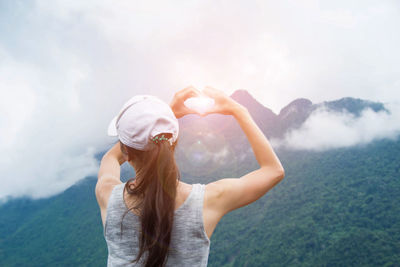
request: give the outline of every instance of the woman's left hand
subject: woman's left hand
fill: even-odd
[[[176,118],[180,118],[188,114],[197,114],[201,115],[195,110],[191,109],[184,105],[184,101],[189,98],[194,97],[199,97],[202,95],[200,91],[192,86],[189,86],[175,93],[174,97],[170,104],[170,106],[174,113],[176,117]]]

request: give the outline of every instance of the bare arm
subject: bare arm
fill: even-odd
[[[284,171],[281,163],[275,153],[268,140],[258,126],[254,121],[247,109],[241,105],[239,105],[233,108],[233,115],[238,122],[248,139],[251,145],[256,158],[261,168],[272,169],[280,170],[282,172]]]
[[[116,144],[114,144],[112,148],[105,153],[101,161],[100,168],[98,174],[98,182],[102,181],[102,179],[113,179],[119,181],[120,181],[120,167],[125,161],[124,155],[122,153],[120,145],[120,144],[119,140]]]
[[[104,225],[106,215],[106,211],[108,200],[113,189],[115,185],[122,183],[120,179],[120,166],[126,161],[121,151],[119,142],[117,142],[110,150],[105,153],[101,161],[100,168],[98,174],[98,179],[95,190],[96,197],[98,204],[100,208],[102,220]]]
[[[221,179],[207,185],[214,193],[215,197],[212,206],[218,214],[223,215],[231,211],[249,204],[255,201],[265,194],[283,179],[285,174],[284,169],[266,137],[262,132],[254,121],[247,109],[227,96],[217,92],[209,91],[207,95],[212,96],[216,99],[217,107],[211,112],[217,112],[228,115],[233,115],[246,135],[250,143],[256,158],[260,166],[260,168],[245,175],[239,178],[227,178]]]

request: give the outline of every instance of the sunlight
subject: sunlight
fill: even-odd
[[[188,98],[184,103],[187,107],[192,109],[195,110],[201,114],[203,114],[209,110],[213,107],[215,102],[214,99],[207,97],[191,97],[193,98]]]

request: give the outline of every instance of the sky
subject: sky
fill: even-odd
[[[349,114],[338,114],[321,110],[312,115],[298,131],[289,133],[283,140],[273,140],[276,146],[284,144],[293,148],[320,150],[369,142],[377,138],[392,138],[399,133],[400,71],[400,3],[396,1],[194,1],[124,1],[88,0],[84,1],[56,0],[9,1],[0,0],[0,162],[0,198],[27,196],[35,198],[47,197],[61,192],[83,177],[97,174],[98,164],[94,158],[95,153],[110,146],[115,140],[106,136],[107,125],[125,101],[136,94],[153,94],[168,102],[177,91],[191,85],[201,89],[208,84],[230,94],[239,89],[246,89],[261,103],[278,114],[281,109],[296,98],[308,98],[314,103],[338,99],[347,96],[383,102],[394,111],[392,115],[374,114],[367,110],[360,118],[354,118]],[[328,121],[324,139],[315,139],[322,136],[320,124]],[[329,129],[333,127],[343,138],[339,141]],[[315,142],[305,143],[299,140],[314,138]]]

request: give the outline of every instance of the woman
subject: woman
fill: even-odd
[[[117,134],[120,140],[102,158],[95,192],[100,209],[108,251],[108,266],[207,266],[211,235],[221,218],[227,213],[256,201],[284,178],[284,170],[269,142],[253,120],[247,109],[219,90],[207,86],[203,93],[192,87],[188,87],[176,93],[170,106],[155,97],[146,95],[136,96],[126,103],[118,115],[109,126],[109,134]],[[180,174],[174,158],[174,151],[178,141],[179,126],[177,119],[185,115],[195,113],[202,116],[214,113],[234,116],[249,140],[260,168],[238,178],[224,178],[208,184],[187,184],[180,181]],[[186,107],[183,103],[189,97],[201,96],[203,94],[214,99],[214,106],[205,113],[200,114]],[[120,182],[120,166],[126,161],[134,167],[137,176],[124,183]]]

